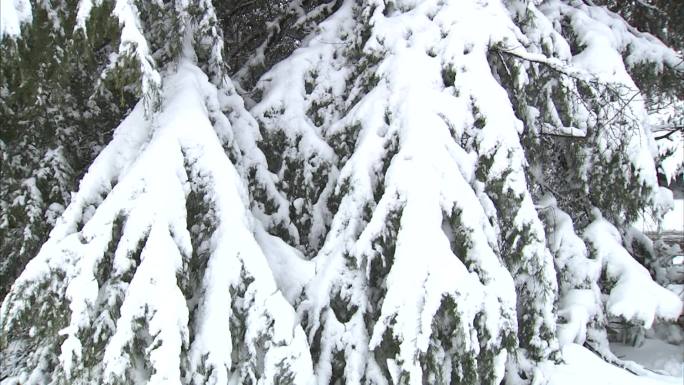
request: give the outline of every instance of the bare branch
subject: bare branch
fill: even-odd
[[[684,126],[674,126],[667,129],[662,129],[658,131],[669,131],[669,132],[663,135],[656,137],[655,136],[655,140],[659,140],[668,138],[669,137],[678,132],[684,132]]]

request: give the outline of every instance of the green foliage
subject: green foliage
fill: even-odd
[[[68,202],[77,181],[102,147],[111,138],[111,128],[116,126],[137,98],[128,85],[137,81],[134,62],[110,72],[103,79],[99,76],[108,64],[110,54],[118,48],[119,22],[112,16],[113,4],[107,1],[93,8],[92,17],[86,24],[90,29],[87,35],[80,29],[74,30],[76,3],[67,1],[50,10],[35,6],[32,24],[23,26],[20,39],[3,38],[0,44],[0,53],[4,59],[0,62],[0,119],[3,123],[0,139],[3,162],[0,172],[0,190],[4,196],[0,225],[0,298],[4,297],[11,283],[44,241],[55,219]],[[61,25],[57,29],[50,18],[58,15]]]
[[[504,349],[513,347],[504,345],[515,340],[514,335],[502,336],[505,344],[499,345],[491,343],[492,339],[484,324],[485,315],[479,312],[472,326],[476,336],[475,340],[459,315],[458,306],[458,300],[445,295],[442,300],[432,324],[432,334],[427,352],[420,357],[420,362],[423,369],[423,383],[439,385],[498,384],[495,375],[496,356]]]
[[[217,7],[216,11],[219,23],[222,28],[226,50],[225,57],[232,76],[244,90],[251,90],[260,76],[274,65],[288,56],[300,45],[305,36],[315,28],[316,24],[330,15],[341,6],[342,1],[319,0],[270,1],[266,0],[249,1],[241,0]]]
[[[346,125],[341,129],[332,134],[329,139],[331,145],[340,159],[340,166],[346,162],[353,153],[356,143],[358,135],[361,129],[360,123],[354,123],[356,124]]]
[[[391,211],[387,216],[385,229],[372,243],[372,247],[375,255],[369,256],[367,262],[366,260],[368,281],[367,293],[369,305],[368,313],[365,316],[366,323],[369,327],[379,318],[384,298],[387,291],[386,279],[394,263],[394,256],[396,248],[396,238],[400,228],[400,224],[402,209]],[[387,356],[388,359],[393,356]]]

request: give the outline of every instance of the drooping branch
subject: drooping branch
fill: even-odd
[[[684,126],[673,126],[669,127],[659,127],[658,131],[656,132],[668,131],[667,133],[660,136],[655,137],[655,140],[667,139],[677,132],[683,132],[684,134]]]

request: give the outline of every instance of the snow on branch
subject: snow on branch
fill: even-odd
[[[628,320],[641,322],[646,328],[650,328],[656,318],[676,320],[682,312],[682,302],[675,294],[663,288],[653,281],[648,271],[636,261],[622,245],[621,237],[617,229],[607,221],[606,221],[596,209],[594,213],[596,220],[585,229],[583,234],[584,238],[591,246],[593,257],[598,259],[603,265],[603,269],[609,281],[612,285],[608,287],[609,295],[606,304],[606,311],[615,316],[621,316]]]
[[[6,37],[15,38],[19,36],[21,32],[21,26],[26,23],[31,23],[33,17],[31,4],[29,0],[4,0],[0,2],[0,41]]]

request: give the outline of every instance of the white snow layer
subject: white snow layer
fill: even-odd
[[[587,328],[594,320],[601,321],[603,316],[603,309],[600,290],[597,283],[601,273],[602,266],[600,260],[590,258],[585,242],[576,234],[571,217],[556,206],[556,201],[553,197],[547,196],[539,204],[540,212],[544,217],[547,227],[547,241],[550,250],[553,254],[556,267],[558,271],[560,295],[559,294],[558,315],[559,319],[558,330],[559,343],[563,346],[572,343],[584,344],[588,336]]]
[[[0,40],[6,37],[15,37],[19,35],[21,31],[21,24],[32,22],[32,7],[29,0],[0,0]]]
[[[606,309],[610,314],[623,317],[628,320],[641,321],[646,328],[650,328],[656,317],[660,317],[665,319],[676,320],[682,312],[682,303],[678,296],[654,282],[646,269],[636,261],[622,245],[620,233],[616,228],[603,218],[600,213],[594,212],[595,220],[584,231],[584,239],[591,244],[593,251],[593,257],[600,261],[608,278],[615,285],[611,288],[606,304]]]
[[[78,4],[76,19],[75,29],[81,29],[87,33],[86,28],[86,23],[90,16],[91,11],[94,6],[99,6],[102,2],[102,0],[80,0]]]

